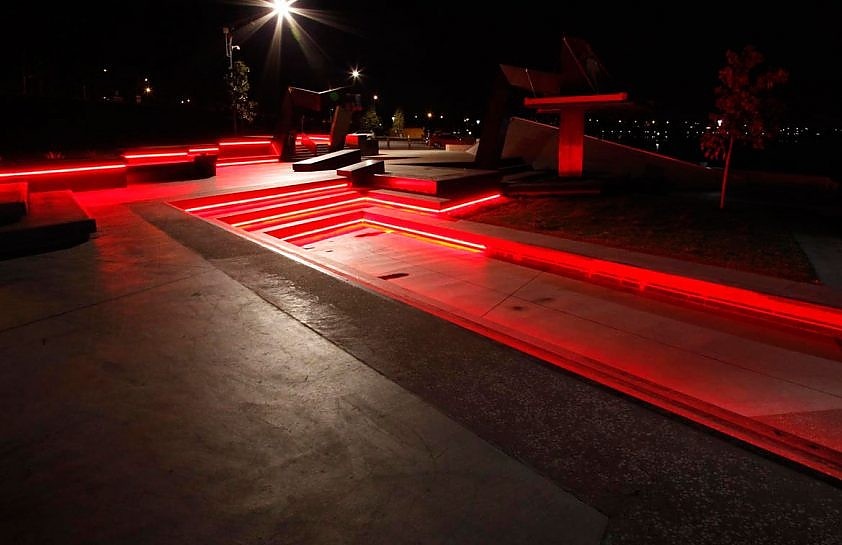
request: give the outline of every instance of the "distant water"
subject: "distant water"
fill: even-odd
[[[737,169],[782,172],[797,174],[825,175],[842,181],[842,136],[832,135],[827,137],[795,140],[779,140],[768,143],[764,150],[753,150],[744,146],[735,147],[732,166]],[[695,163],[721,167],[722,162],[711,162],[704,157],[700,149],[698,140],[682,139],[656,142],[650,139],[625,138],[613,140],[623,144],[656,152]]]

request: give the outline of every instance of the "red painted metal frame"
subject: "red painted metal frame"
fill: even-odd
[[[528,97],[524,98],[524,105],[529,108],[538,108],[545,111],[556,111],[572,107],[609,103],[623,102],[628,100],[628,93],[624,92],[617,93],[571,96],[541,97]]]

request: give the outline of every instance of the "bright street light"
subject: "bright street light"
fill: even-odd
[[[288,18],[290,14],[290,7],[296,0],[274,0],[273,5],[273,9],[272,13],[279,18]]]

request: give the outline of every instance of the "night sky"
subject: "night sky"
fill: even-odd
[[[496,64],[505,63],[545,69],[557,69],[562,34],[588,39],[610,73],[640,102],[666,113],[702,113],[711,107],[717,69],[723,63],[725,50],[754,43],[771,62],[792,72],[786,98],[792,118],[815,124],[840,124],[842,88],[838,57],[842,50],[842,5],[838,2],[797,2],[780,11],[764,2],[624,2],[620,3],[570,2],[514,2],[503,11],[485,2],[454,2],[375,0],[338,1],[298,0],[296,7],[318,10],[341,28],[298,18],[317,46],[308,60],[288,30],[284,33],[280,60],[269,59],[270,25],[246,39],[238,34],[238,56],[252,68],[254,94],[259,100],[272,102],[284,84],[320,89],[348,83],[347,72],[354,64],[363,68],[365,93],[379,93],[383,107],[474,114],[482,112]],[[46,94],[72,94],[84,82],[97,80],[104,66],[116,73],[148,76],[160,96],[173,100],[188,95],[200,103],[217,95],[225,67],[222,26],[241,26],[266,10],[243,2],[187,1],[155,2],[68,2],[62,5],[29,3],[24,7],[2,8],[10,70],[3,74],[3,94],[20,93],[23,72],[33,74],[28,91]]]

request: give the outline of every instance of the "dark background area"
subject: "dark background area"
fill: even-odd
[[[123,105],[111,104],[104,117],[125,117],[128,129],[143,135],[155,118],[165,121],[164,139],[202,135],[203,131],[225,130],[224,53],[222,26],[235,26],[236,57],[251,66],[252,94],[261,107],[256,130],[271,129],[280,101],[281,90],[290,84],[317,90],[350,83],[347,72],[356,65],[364,71],[360,89],[366,99],[378,93],[381,117],[388,117],[398,106],[410,112],[446,112],[451,119],[482,115],[496,65],[505,63],[550,70],[558,68],[562,35],[586,38],[613,77],[629,90],[636,102],[663,117],[703,117],[712,106],[716,75],[727,49],[754,43],[772,64],[789,69],[792,78],[785,91],[788,122],[820,127],[842,126],[841,86],[836,57],[842,46],[839,24],[842,8],[837,2],[800,2],[782,10],[762,2],[745,2],[735,6],[717,0],[698,4],[677,3],[522,2],[506,5],[472,2],[456,3],[376,0],[336,1],[299,0],[294,7],[315,12],[320,22],[298,15],[304,48],[286,26],[279,55],[270,55],[274,22],[246,37],[248,22],[269,11],[259,0],[232,2],[185,0],[168,2],[157,0],[135,3],[100,2],[11,5],[1,7],[7,46],[7,67],[0,80],[6,121],[15,120],[0,145],[7,156],[16,145],[46,141],[47,132],[60,142],[58,127],[67,120],[54,112],[63,108],[102,113],[102,109],[79,105],[121,91]],[[141,93],[145,77],[154,92],[135,105],[134,96]],[[53,102],[51,108],[40,110],[45,98]],[[30,138],[16,138],[21,131],[34,133]],[[94,144],[102,138],[89,136],[85,143]]]

